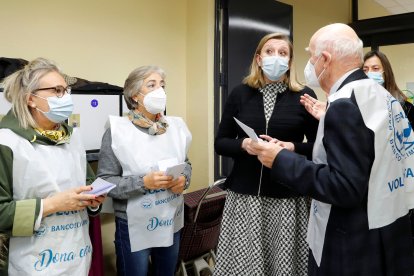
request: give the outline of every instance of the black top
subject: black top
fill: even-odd
[[[404,102],[400,104],[403,108],[407,117],[407,118],[413,128],[414,120],[414,105],[407,101]]]
[[[233,117],[235,117],[250,127],[254,129],[257,135],[263,134],[267,134],[282,141],[293,142],[297,153],[306,155],[310,160],[318,126],[318,121],[310,115],[300,103],[300,96],[306,93],[316,98],[315,93],[310,89],[306,87],[301,92],[295,92],[288,90],[282,93],[278,94],[275,106],[267,127],[264,113],[263,96],[258,90],[243,84],[236,87],[228,97],[219,127],[215,141],[215,149],[218,154],[233,158],[234,162],[233,168],[225,183],[226,187],[235,192],[242,194],[255,195],[259,195],[259,186],[260,188],[260,196],[264,196],[278,198],[286,198],[299,196],[297,193],[282,185],[275,181],[271,182],[269,169],[261,165],[256,156],[251,156],[241,148],[243,139],[247,137],[244,131],[238,126]],[[305,135],[309,143],[302,143]]]

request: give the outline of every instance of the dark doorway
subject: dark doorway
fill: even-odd
[[[292,38],[293,7],[289,5],[272,0],[216,0],[215,39],[215,98],[214,125],[216,134],[226,99],[234,87],[242,82],[242,79],[247,75],[252,58],[259,40],[266,34],[277,32],[287,34]],[[215,154],[215,179],[228,176],[231,170],[232,162],[230,158],[225,158]]]

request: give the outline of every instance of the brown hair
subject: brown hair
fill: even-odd
[[[265,43],[271,39],[276,39],[286,41],[289,47],[289,70],[285,73],[285,77],[283,78],[283,82],[288,85],[290,90],[295,91],[299,91],[303,89],[303,85],[302,85],[297,81],[296,76],[292,76],[293,63],[294,59],[293,52],[293,46],[288,36],[284,34],[280,33],[270,33],[272,34],[265,35],[260,41],[253,56],[252,61],[250,67],[250,74],[243,79],[243,83],[248,85],[256,89],[265,86],[265,79],[263,73],[256,60],[256,56],[260,54],[263,47]]]
[[[406,101],[407,99],[406,95],[400,90],[396,83],[393,71],[390,63],[386,55],[383,53],[377,50],[373,50],[369,52],[367,52],[364,56],[364,64],[366,60],[375,56],[378,57],[382,65],[384,72],[383,71],[384,77],[384,88],[388,91],[389,91],[392,96],[398,100],[402,100]]]

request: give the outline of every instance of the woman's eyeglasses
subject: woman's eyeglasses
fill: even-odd
[[[54,92],[58,98],[62,98],[65,93],[70,94],[71,94],[71,89],[73,89],[69,86],[66,87],[66,88],[60,85],[54,87],[40,88],[39,88],[33,91],[32,93],[39,91],[46,90],[54,90]]]

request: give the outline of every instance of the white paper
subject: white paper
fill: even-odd
[[[260,138],[258,138],[258,137],[253,129],[243,123],[234,117],[233,117],[236,122],[245,132],[248,136],[250,138],[254,141],[259,142]]]
[[[166,159],[159,161],[158,162],[158,170],[161,171],[166,171],[168,167],[170,167],[174,166],[178,164],[178,162],[177,158],[169,158],[171,159]]]
[[[111,190],[117,186],[113,184],[98,177],[91,185],[94,188],[90,191],[83,192],[86,194],[93,194],[99,196],[105,194],[106,194]]]
[[[177,179],[183,172],[186,165],[186,163],[184,162],[179,164],[178,164],[167,168],[165,171],[165,175],[172,176],[173,176],[173,179]]]

